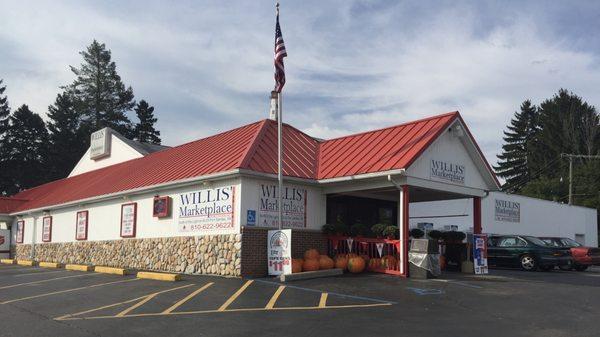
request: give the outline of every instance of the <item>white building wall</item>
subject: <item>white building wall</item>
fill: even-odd
[[[306,225],[305,229],[320,230],[325,223],[326,219],[326,196],[320,187],[293,182],[288,183],[286,182],[283,187],[295,188],[294,187],[306,189],[307,193],[306,206]],[[256,227],[262,227],[259,212],[260,208],[261,188],[261,184],[266,185],[277,185],[277,180],[266,180],[244,177],[242,185],[242,196],[244,200],[242,207],[242,226],[247,225],[247,214],[248,210],[252,210],[256,211],[257,215]],[[296,229],[303,229],[298,227],[292,227]]]
[[[208,185],[196,184],[189,186],[152,192],[134,196],[126,199],[122,198],[57,210],[51,210],[52,222],[52,242],[75,242],[76,216],[77,211],[88,211],[88,241],[113,240],[121,239],[120,234],[121,204],[137,202],[137,211],[136,238],[145,238],[225,234],[240,233],[240,210],[242,205],[240,178],[212,182]],[[208,188],[214,188],[235,185],[234,214],[234,227],[230,229],[223,229],[207,231],[199,233],[195,232],[180,232],[177,222],[178,216],[179,194],[196,191]],[[170,196],[172,200],[172,209],[170,217],[160,219],[153,216],[153,197],[158,194],[162,196]],[[34,225],[34,216],[26,216],[22,218],[25,222],[24,244],[31,244],[33,237]],[[36,213],[36,243],[42,243],[42,213]],[[12,242],[16,242],[16,219],[12,229]]]
[[[407,175],[411,177],[415,177],[427,180],[431,180],[448,184],[469,187],[484,190],[489,190],[488,186],[482,176],[480,170],[471,156],[460,138],[456,136],[451,132],[445,130],[422,154],[407,170]],[[453,164],[463,165],[465,169],[464,178],[464,184],[461,184],[438,179],[430,174],[431,170],[431,160],[441,161]]]
[[[86,152],[69,175],[69,177],[73,176],[123,162],[134,159],[143,157],[143,155],[128,145],[112,133],[111,138],[110,155],[96,160],[90,159],[90,147]]]
[[[549,201],[498,192],[491,192],[488,197],[482,199],[482,229],[484,233],[497,234],[515,234],[539,236],[557,236],[575,239],[575,234],[585,234],[585,244],[591,246],[598,246],[597,211],[589,208],[567,205]],[[461,231],[472,231],[473,224],[472,199],[451,200],[431,202],[411,203],[410,212],[410,227],[416,227],[419,222],[433,223],[435,229],[443,230],[444,226],[457,225]],[[520,218],[519,222],[502,221],[496,220],[495,213],[496,200],[502,200],[520,203]]]

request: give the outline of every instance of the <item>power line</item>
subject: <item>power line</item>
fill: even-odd
[[[533,173],[527,176],[523,179],[519,181],[508,186],[505,190],[510,189],[514,189],[520,187],[534,179],[538,177],[547,169],[552,165],[558,161],[562,157],[557,157],[551,161],[545,165],[545,166]]]
[[[600,159],[600,155],[581,155],[571,154],[561,153],[560,157],[563,158],[568,158],[569,160],[569,195],[568,204],[571,205],[573,204],[573,160],[574,158],[583,159]]]

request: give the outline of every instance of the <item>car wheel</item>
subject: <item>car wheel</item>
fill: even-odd
[[[550,271],[554,269],[554,266],[540,266],[540,268],[541,270],[546,272]]]
[[[537,263],[534,257],[530,255],[523,255],[520,260],[521,265],[522,269],[526,270],[527,271],[535,271],[537,268]]]
[[[587,270],[588,266],[586,265],[577,265],[574,267],[576,271],[583,271]]]

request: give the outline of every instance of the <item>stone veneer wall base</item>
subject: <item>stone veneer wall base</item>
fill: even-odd
[[[35,245],[35,260],[68,264],[88,264],[133,269],[173,272],[189,274],[208,274],[226,276],[241,276],[242,234],[230,234],[228,235],[213,235],[190,237],[149,238],[102,241],[84,241],[60,243],[40,243]],[[31,249],[31,244],[17,244],[16,249],[16,259],[30,259]]]

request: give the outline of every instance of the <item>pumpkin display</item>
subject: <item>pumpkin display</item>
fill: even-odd
[[[320,269],[330,269],[334,268],[335,264],[334,260],[329,257],[330,256],[325,255],[321,255],[319,259],[319,260]]]
[[[315,249],[308,249],[304,254],[304,259],[314,259],[318,260],[320,256],[320,253]]]
[[[302,272],[303,268],[303,259],[292,259],[292,273],[297,273]]]
[[[335,260],[335,268],[344,269],[342,270],[346,269],[348,262],[348,258],[344,256],[338,256]]]
[[[347,258],[347,254],[338,253],[340,254],[336,254],[333,259],[334,261],[338,259],[339,258]]]
[[[396,269],[396,267],[397,261],[395,257],[391,255],[386,255],[381,258],[381,267],[385,269]]]
[[[381,269],[381,259],[379,258],[371,258],[368,263],[368,269],[371,270],[376,270]]]
[[[363,254],[359,255],[359,256],[364,259],[366,265],[368,266],[370,259],[370,257],[366,254]]]
[[[364,271],[366,266],[365,261],[362,257],[358,256],[359,257],[353,257],[349,259],[348,258],[347,266],[348,270],[352,273],[360,273]]]
[[[305,259],[303,264],[302,267],[303,271],[315,271],[319,270],[320,266],[319,259]]]

